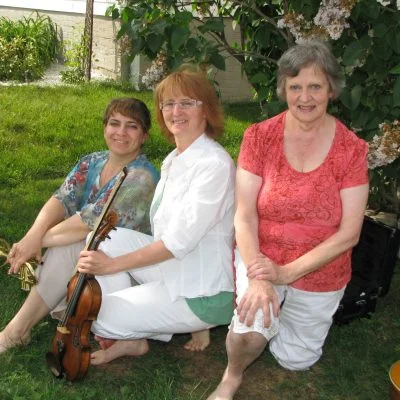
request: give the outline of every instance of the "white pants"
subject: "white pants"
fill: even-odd
[[[280,365],[288,370],[303,370],[307,369],[317,362],[322,354],[322,348],[327,335],[332,324],[332,318],[343,296],[345,288],[331,292],[309,292],[296,289],[286,285],[284,286],[275,286],[281,305],[280,313],[278,318],[273,317],[270,328],[263,327],[263,313],[261,309],[257,311],[254,324],[250,327],[240,322],[236,310],[232,321],[231,328],[234,333],[241,334],[251,332],[257,332],[263,335],[269,342],[270,351]],[[248,288],[247,269],[237,250],[235,250],[235,261],[237,284],[237,305]]]
[[[154,265],[107,276],[95,276],[102,289],[102,302],[98,317],[92,326],[92,331],[99,336],[115,339],[136,339],[147,338],[165,341],[169,341],[174,333],[187,333],[210,328],[213,326],[202,321],[191,311],[184,298],[180,297],[172,302],[165,285],[158,265]],[[118,240],[109,240],[100,248],[110,256],[114,257],[134,251],[153,242],[153,237],[135,231],[120,229],[118,233]],[[138,283],[133,286],[131,277]]]

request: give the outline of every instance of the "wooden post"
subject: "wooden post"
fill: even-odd
[[[86,6],[85,21],[83,37],[83,43],[85,51],[84,50],[83,68],[85,80],[88,82],[91,80],[91,73],[92,55],[93,33],[93,10],[94,0],[86,0]]]

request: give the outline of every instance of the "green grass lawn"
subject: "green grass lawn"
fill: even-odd
[[[10,242],[18,240],[32,223],[41,206],[57,187],[81,155],[105,148],[102,133],[102,116],[104,108],[111,98],[123,96],[138,96],[153,110],[152,93],[138,93],[113,85],[85,85],[77,87],[40,87],[30,86],[0,87],[0,237]],[[226,361],[224,341],[228,327],[220,327],[211,331],[212,343],[204,352],[191,354],[181,348],[188,339],[189,335],[176,335],[170,343],[151,343],[151,351],[140,359],[124,358],[101,367],[90,368],[88,375],[82,382],[71,383],[53,378],[46,365],[45,354],[49,349],[56,325],[54,321],[47,319],[37,326],[33,332],[31,345],[25,348],[16,348],[0,356],[0,400],[45,399],[71,400],[86,399],[204,400],[221,377]],[[299,373],[281,370],[267,351],[247,372],[237,399],[299,400],[378,400],[387,398],[389,388],[388,371],[391,364],[400,358],[400,269],[398,264],[390,292],[386,297],[379,299],[376,312],[371,319],[358,320],[342,327],[334,326],[329,334],[322,359],[311,371]],[[222,143],[236,160],[244,128],[259,118],[258,104],[225,105],[226,133]],[[4,327],[18,309],[26,295],[19,288],[19,281],[6,275],[7,267],[0,268],[0,330]],[[165,142],[154,122],[150,139],[145,148],[145,154],[158,166],[172,147]]]

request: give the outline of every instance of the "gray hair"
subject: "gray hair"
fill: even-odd
[[[331,91],[333,95],[332,98],[337,98],[344,86],[345,80],[339,63],[331,51],[327,44],[319,40],[313,39],[311,40],[305,40],[301,41],[287,50],[278,61],[277,80],[277,94],[282,100],[286,100],[285,84],[287,77],[294,77],[298,75],[301,69],[310,66],[315,66],[321,69],[326,75],[329,82]]]

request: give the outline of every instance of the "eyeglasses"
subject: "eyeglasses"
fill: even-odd
[[[203,104],[203,102],[198,100],[190,99],[186,100],[183,100],[179,102],[167,102],[165,103],[161,102],[159,106],[160,110],[167,111],[172,111],[176,105],[179,109],[186,110],[191,109],[198,106]]]

